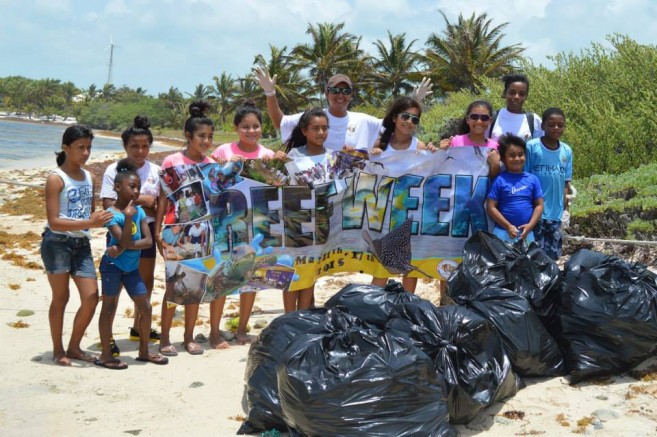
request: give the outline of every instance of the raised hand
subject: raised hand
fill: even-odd
[[[418,86],[417,84],[413,89],[411,96],[416,101],[421,103],[426,96],[432,94],[432,90],[433,84],[431,83],[431,79],[427,78],[428,77],[424,77]]]
[[[267,68],[256,67],[254,70],[254,74],[256,79],[263,90],[266,96],[270,96],[276,94],[276,81],[277,75],[270,77],[269,73]]]

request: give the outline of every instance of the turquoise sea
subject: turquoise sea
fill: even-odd
[[[56,167],[54,152],[61,150],[62,135],[67,126],[54,124],[13,121],[0,119],[0,170],[13,169],[27,169],[50,166]],[[92,158],[100,154],[109,154],[123,151],[123,147],[119,139],[95,136],[92,145]]]

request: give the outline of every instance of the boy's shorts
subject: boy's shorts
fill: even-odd
[[[85,237],[73,237],[68,235],[56,233],[46,228],[42,234],[41,251],[41,255],[47,274],[57,274],[68,273],[72,276],[97,279],[97,277],[92,255],[89,239]]]
[[[118,296],[121,289],[121,284],[125,287],[130,297],[135,297],[143,295],[147,295],[147,290],[137,268],[130,272],[124,272],[110,262],[107,256],[102,257],[99,269],[101,276],[102,292],[103,296],[113,297]]]
[[[540,219],[534,230],[536,241],[539,246],[547,255],[547,256],[556,261],[562,254],[562,248],[563,240],[561,230],[561,222],[557,220],[548,220]]]

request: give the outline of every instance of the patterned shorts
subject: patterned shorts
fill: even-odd
[[[556,261],[562,254],[562,246],[563,242],[561,230],[561,222],[556,220],[545,220],[541,219],[533,230],[535,239],[536,242],[547,255],[547,256]]]

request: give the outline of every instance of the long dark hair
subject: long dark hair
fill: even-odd
[[[409,97],[401,97],[394,101],[393,101],[382,122],[384,130],[378,141],[378,148],[382,150],[386,150],[395,128],[394,121],[394,117],[410,108],[417,108],[419,112],[418,117],[422,115],[422,107],[419,102]]]
[[[489,111],[489,115],[491,118],[491,124],[492,122],[492,118],[494,114],[492,105],[488,101],[482,100],[473,101],[467,108],[464,117],[461,121],[459,128],[459,134],[467,134],[470,132],[470,128],[467,122],[468,117],[473,109],[480,106],[485,107]]]
[[[146,135],[149,139],[149,144],[153,144],[153,137],[152,133],[149,128],[150,126],[150,121],[146,116],[138,115],[133,119],[133,125],[123,131],[121,135],[122,140],[124,148],[126,148],[129,141],[132,136]]]
[[[68,127],[65,131],[62,138],[62,144],[65,145],[70,146],[72,143],[81,138],[88,138],[93,141],[94,136],[93,131],[88,126],[76,124]],[[63,165],[66,159],[66,154],[63,150],[59,152],[55,152],[56,156],[56,162],[59,167]]]
[[[204,125],[212,127],[214,130],[214,122],[206,115],[210,108],[210,104],[206,101],[202,100],[191,102],[189,109],[190,117],[185,122],[184,131],[192,134],[195,132],[199,125]]]
[[[306,129],[311,120],[315,117],[322,117],[328,120],[328,117],[322,108],[312,108],[305,111],[300,118],[298,123],[293,130],[289,138],[285,144],[286,146],[285,153],[289,153],[294,148],[302,146],[306,144],[307,140],[302,131],[302,129]]]

